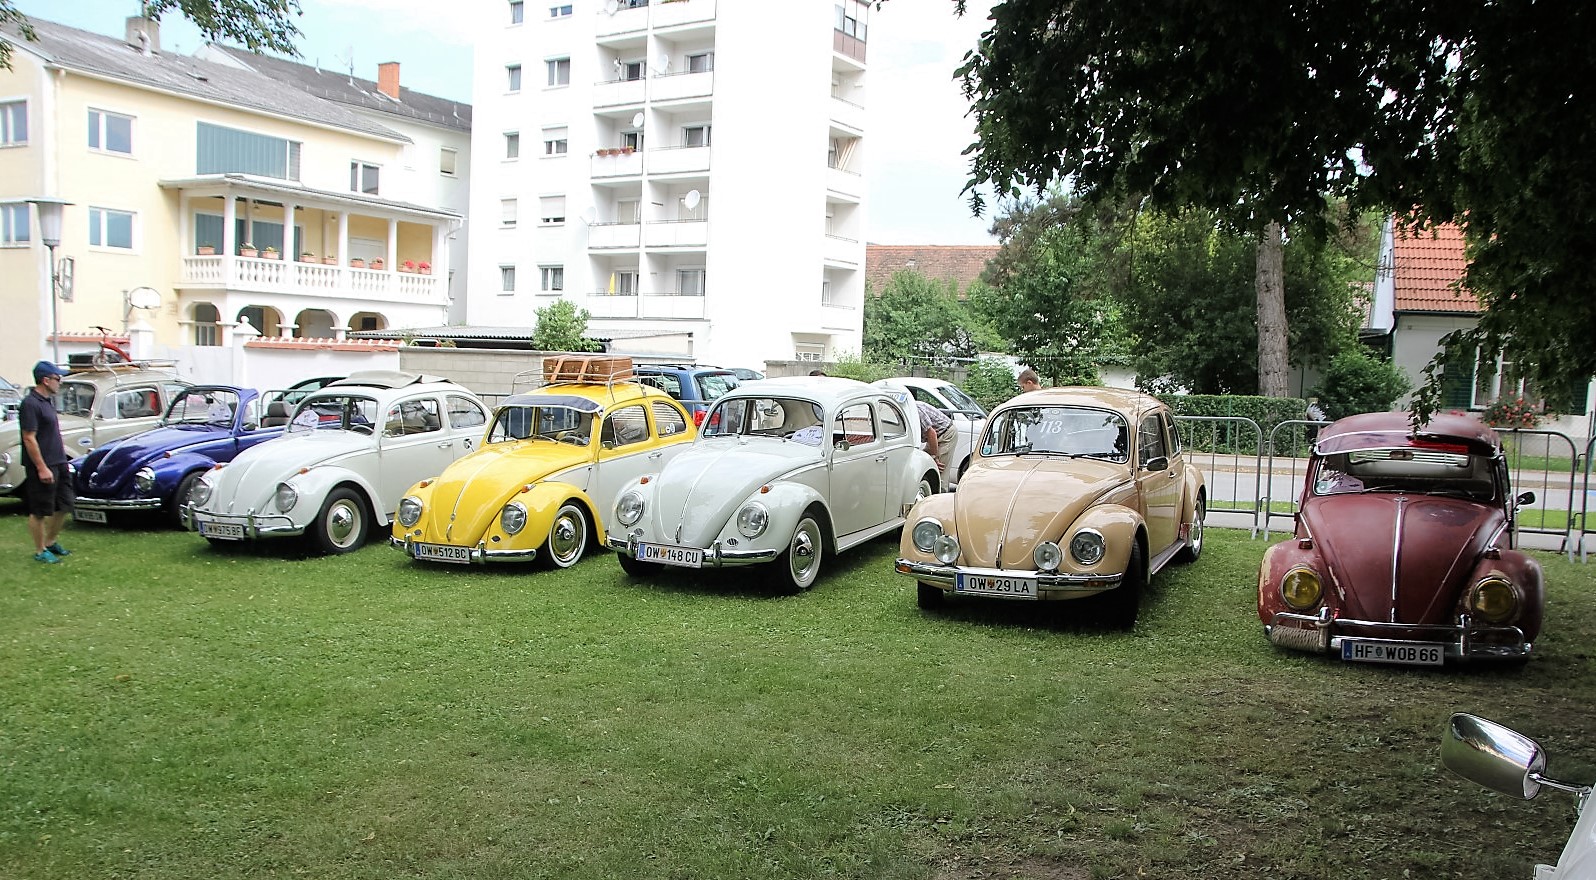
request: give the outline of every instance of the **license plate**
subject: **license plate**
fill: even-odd
[[[244,526],[240,524],[226,523],[202,522],[199,525],[199,532],[203,537],[231,540],[241,540],[245,538]]]
[[[641,561],[693,568],[701,568],[703,564],[703,549],[695,548],[638,543],[638,557]]]
[[[108,520],[106,512],[101,510],[94,510],[79,508],[74,510],[74,520],[77,522],[107,524]]]
[[[1431,643],[1366,641],[1344,639],[1341,643],[1342,659],[1346,661],[1425,666],[1440,666],[1444,664],[1444,646]]]
[[[1037,582],[1035,578],[1003,576],[994,576],[960,573],[957,577],[956,592],[966,594],[988,596],[1013,599],[1037,599]]]
[[[418,560],[460,564],[470,564],[470,553],[469,548],[450,545],[441,545],[422,543],[413,543],[412,548],[413,558]]]

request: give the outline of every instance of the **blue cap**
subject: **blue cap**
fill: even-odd
[[[67,374],[58,365],[46,360],[41,360],[33,367],[33,377],[35,384],[42,382],[45,377],[52,376],[63,376]]]

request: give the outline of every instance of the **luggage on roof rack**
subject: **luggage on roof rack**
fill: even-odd
[[[546,355],[543,360],[543,379],[549,383],[583,383],[604,384],[633,379],[634,373],[631,358],[620,356],[580,355]]]

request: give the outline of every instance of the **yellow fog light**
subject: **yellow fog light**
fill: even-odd
[[[1498,624],[1508,622],[1517,614],[1519,606],[1519,596],[1510,581],[1498,575],[1492,575],[1485,578],[1475,585],[1469,596],[1468,607],[1473,613],[1489,622]]]
[[[1322,595],[1322,586],[1318,575],[1310,568],[1299,566],[1288,571],[1282,579],[1280,589],[1282,598],[1288,606],[1297,611],[1307,610],[1318,604]]]

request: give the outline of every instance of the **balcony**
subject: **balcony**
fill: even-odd
[[[710,167],[710,146],[681,146],[673,147],[653,148],[649,150],[649,163],[648,170],[651,175],[662,175],[692,173],[706,173]]]
[[[642,79],[614,80],[595,84],[593,94],[593,107],[600,108],[622,105],[641,105],[645,97],[645,85]]]
[[[618,35],[638,32],[646,30],[649,24],[650,9],[647,0],[640,3],[635,0],[620,0],[615,3],[606,3],[597,17],[596,37],[601,39]]]
[[[274,259],[218,255],[183,256],[180,286],[196,290],[208,289],[237,291],[243,293],[272,293],[328,299],[378,300],[408,305],[431,305],[443,301],[446,295],[445,277],[436,275],[356,268]]]
[[[588,237],[588,247],[596,249],[623,248],[638,248],[641,237],[641,225],[636,223],[594,223],[589,226]]]
[[[591,175],[593,179],[634,176],[642,174],[642,153],[634,151],[617,154],[614,150],[600,151],[610,155],[596,154],[591,159]]]
[[[864,125],[866,112],[864,107],[834,95],[831,104],[831,118],[834,123],[857,134],[864,131]]]
[[[825,238],[823,249],[823,258],[826,264],[832,267],[857,269],[864,254],[864,249],[860,248],[858,240],[829,234]]]
[[[704,299],[703,295],[665,294],[611,294],[600,292],[587,295],[585,307],[592,318],[629,319],[703,319],[705,314]]]
[[[862,177],[859,173],[830,166],[827,171],[826,182],[828,192],[849,201],[857,202],[862,198],[864,188]]]
[[[707,221],[699,220],[683,220],[681,221],[655,221],[647,224],[645,242],[649,248],[707,248]]]
[[[714,71],[670,73],[656,76],[651,85],[651,97],[654,102],[661,103],[681,100],[706,98],[712,95],[714,90]]]
[[[657,29],[673,27],[686,24],[712,21],[716,16],[716,0],[671,0],[671,2],[657,2],[652,6],[653,12],[652,26]]]

